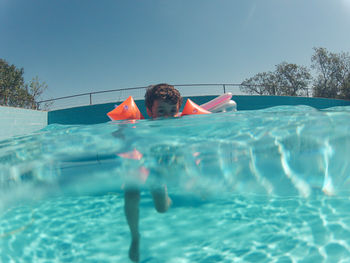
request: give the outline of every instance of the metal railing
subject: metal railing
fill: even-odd
[[[132,96],[135,100],[142,99],[148,86],[139,87],[125,88],[109,90],[90,92],[50,99],[39,101],[37,104],[39,109],[45,109],[54,110],[81,106],[90,105],[113,102],[119,102],[124,101],[127,97]],[[244,94],[240,89],[241,84],[234,84],[222,83],[220,84],[177,84],[172,86],[177,88],[184,97],[188,96],[213,95],[219,95],[227,92],[231,92],[234,94]]]

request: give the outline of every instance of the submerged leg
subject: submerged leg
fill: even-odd
[[[139,211],[140,191],[137,189],[129,189],[124,191],[124,209],[128,225],[129,225],[132,240],[131,243],[129,250],[129,257],[132,261],[137,262],[139,261],[139,241],[140,237],[138,229],[139,217]]]
[[[166,185],[163,186],[155,188],[152,189],[151,192],[152,195],[155,208],[159,213],[164,213],[168,210],[172,203],[171,199],[169,198]]]

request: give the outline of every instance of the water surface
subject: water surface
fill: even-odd
[[[130,122],[121,121],[95,125],[51,125],[35,133],[0,141],[0,219],[0,243],[2,262],[127,262],[127,252],[130,239],[123,212],[123,186],[127,183],[138,184],[142,189],[140,230],[142,237],[140,262],[330,262],[349,261],[350,231],[349,227],[350,197],[349,193],[350,107],[336,107],[320,111],[306,106],[282,106],[263,110],[234,112],[162,120]],[[167,183],[173,207],[165,214],[156,214],[147,188],[156,182]]]

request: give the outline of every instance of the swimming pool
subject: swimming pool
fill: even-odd
[[[139,176],[155,169],[162,173],[173,202],[171,209],[165,214],[156,214],[147,186],[148,181],[152,182],[152,172],[148,177],[142,193],[140,206],[141,262],[350,262],[350,167],[349,163],[350,143],[350,107],[335,107],[320,111],[307,106],[280,106],[263,110],[231,112],[153,121],[143,120],[135,123],[125,122],[112,122],[94,125],[50,125],[37,133],[0,141],[0,172],[1,200],[0,234],[1,262],[128,262],[127,256],[130,239],[123,209],[123,184],[131,178],[136,184]],[[134,151],[141,154],[142,158],[123,158],[121,153],[129,153]]]

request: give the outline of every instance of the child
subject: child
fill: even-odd
[[[178,113],[182,103],[182,98],[178,90],[176,90],[173,86],[166,84],[157,84],[159,85],[150,86],[147,90],[145,96],[145,102],[147,113],[150,117],[154,119],[162,117],[164,118],[175,117]],[[126,188],[124,194],[125,203],[124,204],[124,209],[127,221],[130,229],[132,241],[129,250],[129,257],[132,261],[137,262],[139,261],[139,246],[140,236],[138,231],[139,215],[139,210],[140,190],[134,187],[135,188]],[[163,213],[167,211],[171,204],[171,200],[168,196],[166,184],[151,188],[151,192],[155,208],[159,213]]]

